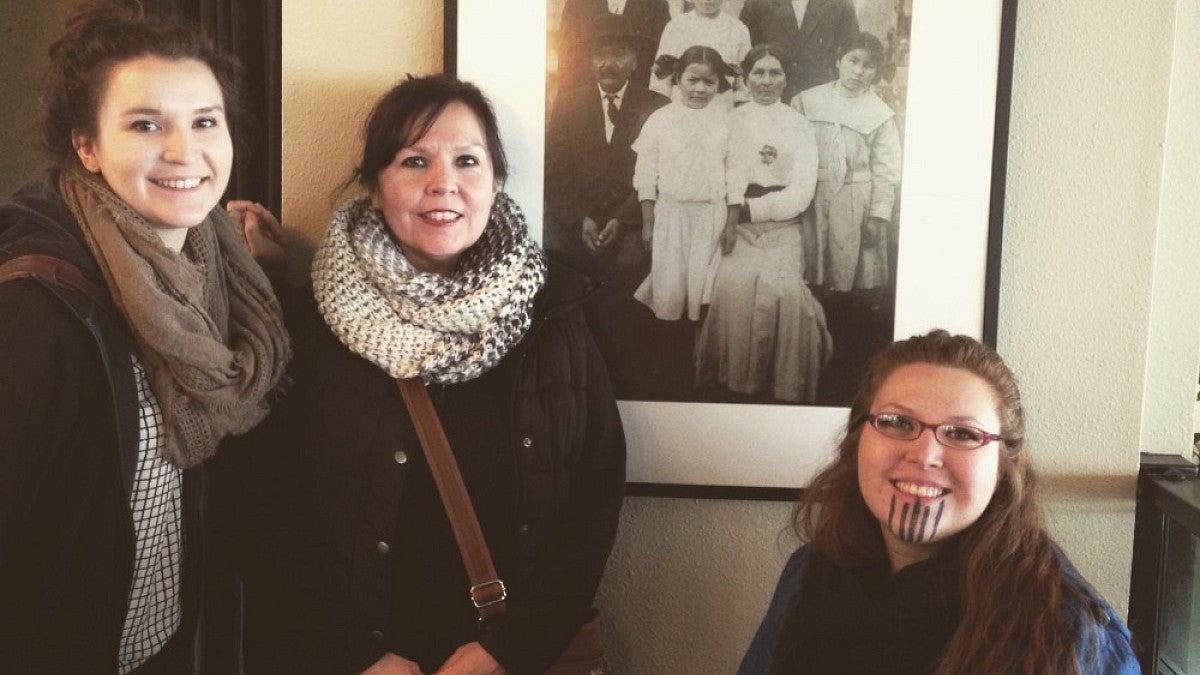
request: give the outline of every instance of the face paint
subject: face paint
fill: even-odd
[[[920,499],[911,504],[903,503],[899,516],[899,523],[896,522],[896,506],[897,498],[893,496],[890,504],[887,522],[889,530],[902,540],[909,543],[920,543],[935,539],[945,504],[945,500],[937,500],[936,511],[933,515],[933,522],[929,523],[933,504],[922,504]]]

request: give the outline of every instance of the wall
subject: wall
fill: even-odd
[[[23,183],[44,160],[37,148],[38,91],[41,77],[47,62],[47,48],[60,32],[66,15],[78,0],[46,0],[42,2],[30,3],[2,0],[0,4],[0,82],[0,126],[4,141],[4,151],[0,153],[0,195],[6,194]]]
[[[1200,338],[1196,229],[1197,109],[1200,75],[1181,53],[1199,37],[1198,4],[1185,0],[1150,0],[1131,13],[1127,3],[1072,0],[1049,3],[1025,1],[1018,20],[1002,265],[998,347],[1020,375],[1028,405],[1033,448],[1046,479],[1046,506],[1051,527],[1078,566],[1122,612],[1127,605],[1134,489],[1139,450],[1185,453]],[[763,611],[779,568],[794,543],[784,532],[791,508],[783,503],[634,498],[627,499],[618,540],[598,601],[608,616],[609,638],[617,673],[731,673]],[[306,0],[287,4],[284,17],[285,221],[306,244],[317,236],[331,209],[330,193],[347,174],[361,116],[372,99],[403,73],[440,69],[441,3],[437,1],[330,3]]]
[[[373,103],[389,88],[407,74],[423,74],[441,70],[443,10],[440,0],[357,0],[353,2],[330,2],[326,0],[300,0],[283,3],[282,75],[283,79],[283,201],[282,220],[292,232],[289,242],[294,278],[306,277],[307,264],[333,209],[352,193],[340,190],[356,166],[361,145],[361,128]]]

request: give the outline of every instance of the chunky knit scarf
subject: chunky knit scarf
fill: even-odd
[[[268,414],[265,397],[280,381],[291,353],[279,303],[264,273],[250,255],[229,216],[220,208],[213,209],[203,222],[189,230],[182,253],[176,253],[165,246],[149,222],[113,192],[102,179],[78,168],[60,173],[59,191],[79,224],[106,281],[114,301],[130,325],[149,376],[151,389],[161,406],[167,428],[164,454],[180,469],[193,466],[214,454],[221,438],[249,431]]]
[[[545,282],[546,266],[544,254],[529,236],[523,213],[507,195],[498,193],[481,239],[463,253],[452,277],[416,271],[389,233],[381,213],[364,196],[350,201],[335,213],[324,241],[315,256],[312,271],[315,298],[323,318],[342,343],[395,378],[421,378],[429,382],[452,383],[474,379],[493,367],[518,343],[530,327],[533,299]]]

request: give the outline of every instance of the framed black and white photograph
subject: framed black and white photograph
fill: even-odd
[[[892,340],[940,326],[994,343],[1014,2],[1010,0],[629,0],[548,0],[525,3],[446,0],[445,69],[480,85],[496,106],[512,171],[504,189],[520,204],[549,254],[601,281],[590,302],[593,330],[609,364],[629,443],[628,478],[632,494],[790,499],[830,457],[869,355]]]

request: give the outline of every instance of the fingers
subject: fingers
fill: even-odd
[[[284,239],[284,229],[279,220],[266,208],[258,203],[246,200],[232,200],[226,204],[227,211],[242,231],[244,237],[248,238],[254,235],[262,236],[278,244],[282,244]]]

